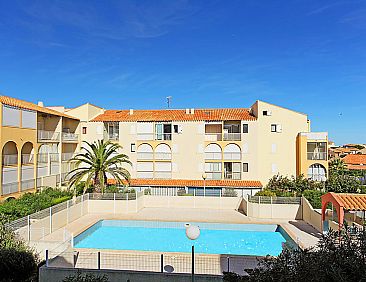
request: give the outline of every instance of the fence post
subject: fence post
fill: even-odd
[[[72,232],[71,235],[71,243],[70,241],[71,244],[72,249],[74,246],[74,236]]]
[[[28,233],[28,240],[29,242],[31,238],[30,223],[30,215],[28,215],[27,218],[27,225],[28,231],[27,229]]]
[[[49,265],[49,253],[48,248],[45,252],[46,267],[50,266]]]
[[[50,223],[50,235],[52,232],[52,207],[50,207],[49,210],[49,214],[50,220],[49,225]]]
[[[138,201],[137,203],[138,199],[138,193],[135,189],[135,211],[137,214],[138,208]]]
[[[98,250],[98,270],[102,269],[101,268],[101,254]]]
[[[162,253],[161,255],[161,260],[160,258],[161,266],[161,270],[160,268],[162,274],[164,271],[164,258]]]
[[[129,207],[129,195],[128,197],[129,193],[126,193],[126,213],[128,213]]]
[[[227,260],[227,272],[230,272],[230,258],[228,255]]]
[[[116,201],[115,203],[116,199],[116,195],[114,192],[113,197],[113,212],[115,215],[115,207]]]

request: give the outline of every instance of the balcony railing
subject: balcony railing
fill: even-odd
[[[59,153],[49,153],[50,161],[53,162],[59,162],[60,158]]]
[[[170,133],[156,133],[155,136],[155,140],[172,140],[172,134]]]
[[[154,134],[152,133],[138,133],[137,136],[137,140],[140,141],[150,141],[154,140]]]
[[[30,189],[34,189],[35,187],[34,188],[35,184],[35,180],[33,179],[29,179],[31,180],[22,180],[21,183],[21,191],[29,190]]]
[[[41,153],[37,155],[37,162],[40,163],[48,163],[49,157],[48,158],[48,153]]]
[[[241,153],[239,152],[224,152],[224,160],[241,160]]]
[[[11,182],[13,183],[8,183],[2,184],[2,194],[5,195],[6,195],[18,192],[18,182]]]
[[[205,155],[205,160],[221,160],[222,158],[222,153],[220,152],[206,152]]]
[[[152,152],[138,152],[137,155],[137,160],[153,160],[154,156]]]
[[[43,141],[59,141],[60,139],[60,133],[58,132],[52,131],[38,130],[38,140]]]
[[[172,154],[167,152],[156,152],[154,158],[155,156],[155,160],[171,160],[172,158]]]
[[[205,141],[222,141],[222,133],[205,133]]]
[[[108,136],[108,140],[114,141],[118,141],[119,139],[119,134],[117,133],[109,133]]]
[[[68,153],[62,153],[61,156],[61,160],[63,161],[67,161],[74,157],[74,153],[70,152]]]
[[[239,180],[241,179],[241,172],[224,172],[224,179],[228,179]]]
[[[316,181],[326,181],[326,175],[322,174],[308,174],[308,179],[310,179]]]
[[[137,174],[137,178],[148,179],[153,179],[154,175],[154,172],[152,171],[138,171]]]
[[[224,136],[224,141],[240,141],[241,139],[241,133],[224,133],[223,138]]]
[[[154,174],[155,179],[171,179],[172,177],[172,172],[170,171],[155,171],[155,176]]]
[[[3,159],[2,161],[4,166],[17,165],[18,161],[18,155],[16,154],[10,154],[8,155],[3,155]]]
[[[65,141],[78,141],[79,135],[75,133],[71,133],[63,132],[62,135],[62,140]]]
[[[205,172],[207,178],[205,179],[212,180],[220,180],[222,177],[222,172],[220,171],[216,171],[214,172]]]
[[[308,152],[307,155],[307,159],[310,160],[326,160],[327,158],[327,153],[325,152]]]
[[[23,166],[25,164],[33,164],[34,162],[34,155],[32,154],[22,154],[21,158]]]

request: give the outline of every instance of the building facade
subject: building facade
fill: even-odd
[[[327,133],[314,133],[310,131],[310,123],[306,115],[258,100],[249,108],[224,109],[142,110],[106,110],[91,104],[85,104],[72,110],[61,107],[44,107],[22,101],[17,104],[15,99],[3,97],[1,101],[2,105],[1,139],[3,148],[3,159],[2,194],[16,191],[14,179],[21,183],[25,180],[22,173],[21,157],[24,149],[24,155],[34,156],[31,162],[33,169],[27,178],[33,179],[34,188],[40,185],[46,185],[50,177],[60,184],[65,181],[64,176],[71,168],[67,160],[80,149],[82,141],[108,140],[119,143],[122,147],[122,153],[128,155],[133,165],[129,168],[133,185],[149,187],[207,187],[219,189],[232,186],[243,194],[252,194],[260,189],[274,175],[278,174],[290,176],[302,174],[315,180],[325,180],[328,168],[327,161]],[[10,179],[4,169],[9,158],[15,158],[19,159],[16,164],[18,172]],[[22,121],[24,111],[34,111],[32,128],[24,128]],[[20,122],[15,126],[3,121],[11,119],[18,114]],[[19,114],[8,113],[8,107],[13,107]],[[23,191],[22,185],[18,183],[17,192]],[[9,141],[14,143],[12,147],[4,147]],[[9,183],[14,186],[12,189],[4,188]],[[10,136],[19,136],[20,140],[13,140]],[[12,100],[14,105],[9,105],[8,99]],[[25,146],[25,140],[31,144]]]

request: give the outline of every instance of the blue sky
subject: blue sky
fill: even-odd
[[[0,0],[0,93],[35,102],[42,100],[47,105],[63,105],[70,107],[89,102],[108,108],[166,108],[166,96],[172,96],[172,108],[235,107],[248,107],[258,99],[307,113],[312,121],[312,131],[328,131],[331,139],[337,143],[366,142],[366,1],[274,0],[263,1],[251,0],[223,1],[65,1]]]

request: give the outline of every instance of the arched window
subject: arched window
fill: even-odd
[[[241,150],[239,146],[235,144],[229,144],[225,146],[224,151],[224,160],[241,160]]]
[[[30,142],[26,142],[23,146],[21,152],[21,157],[22,165],[27,164],[33,164],[34,162],[34,151],[33,144]]]
[[[212,144],[207,145],[205,149],[205,159],[208,160],[221,160],[222,158],[222,152],[221,147],[217,144],[212,143]]]
[[[325,181],[326,179],[326,170],[324,166],[320,164],[312,164],[308,169],[308,178],[315,181]]]
[[[153,149],[151,145],[144,143],[140,145],[139,145],[137,149],[137,159],[140,160],[152,160],[153,158]]]
[[[2,158],[3,166],[16,166],[18,163],[18,152],[17,147],[15,142],[11,141],[8,141],[4,146],[2,152]]]
[[[166,144],[159,144],[155,149],[155,159],[162,160],[171,160],[171,148]]]

